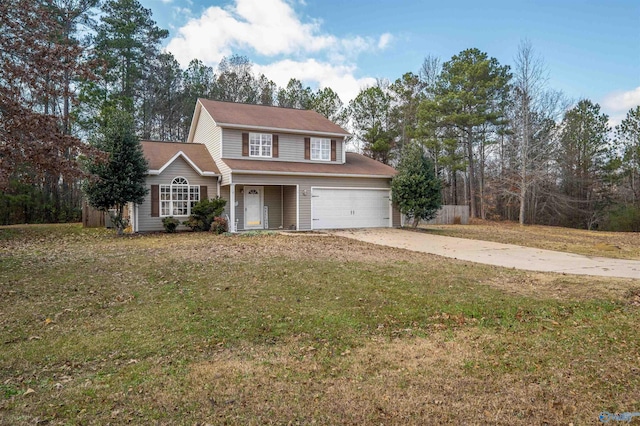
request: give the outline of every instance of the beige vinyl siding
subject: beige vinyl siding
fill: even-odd
[[[258,161],[266,160],[302,162],[313,163],[332,163],[326,161],[313,161],[304,159],[304,138],[310,136],[302,134],[284,134],[276,132],[272,134],[278,134],[279,144],[279,158],[262,158],[242,156],[242,132],[252,133],[249,131],[245,131],[233,129],[223,129],[223,158],[236,159],[254,159]],[[336,139],[336,161],[334,163],[342,163],[343,154],[342,153],[343,147],[342,138],[334,137],[327,137],[327,139]],[[264,134],[269,132],[260,132]]]
[[[161,231],[164,229],[162,223],[162,217],[151,217],[151,185],[157,185],[170,184],[175,177],[181,176],[187,179],[190,185],[207,185],[207,196],[210,198],[217,196],[217,177],[200,176],[183,158],[179,157],[159,175],[149,175],[146,179],[146,186],[149,192],[142,204],[138,206],[138,231],[142,232],[155,231]],[[183,221],[186,217],[176,217]],[[188,229],[180,225],[179,229]]]
[[[297,223],[297,210],[296,187],[294,186],[283,186],[283,229],[296,229]]]
[[[195,133],[193,139],[193,143],[200,143],[205,145],[210,153],[214,160],[221,158],[221,129],[217,127],[214,121],[207,111],[203,108],[200,113],[196,125]]]
[[[193,143],[199,143],[204,144],[214,160],[222,176],[221,184],[226,184],[230,182],[231,171],[227,165],[220,161],[222,154],[222,129],[216,125],[213,119],[205,109],[202,109],[199,115],[193,139]]]
[[[268,221],[269,229],[278,229],[282,227],[282,191],[281,186],[264,186],[264,205],[268,207]]]
[[[390,178],[369,178],[325,177],[289,176],[267,175],[243,175],[236,174],[233,178],[234,184],[261,185],[299,185],[299,230],[311,230],[311,187],[333,187],[356,188],[370,188],[385,189],[390,188]],[[235,210],[240,214],[244,209]],[[307,195],[303,195],[305,190]]]
[[[214,159],[215,162],[217,166],[220,171],[222,179],[221,182],[222,185],[227,185],[231,183],[231,170],[222,160],[218,159]]]
[[[392,204],[392,226],[395,227],[400,227],[402,226],[401,221],[401,214],[396,204]]]
[[[230,187],[228,186],[221,186],[220,191],[220,197],[226,200],[227,202],[224,209],[223,214],[229,215],[230,217]]]

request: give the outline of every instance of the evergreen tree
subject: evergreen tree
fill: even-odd
[[[98,209],[109,213],[119,235],[121,235],[128,222],[123,216],[123,210],[125,205],[130,202],[137,204],[142,203],[148,191],[145,185],[145,179],[148,169],[147,162],[144,157],[139,139],[135,136],[133,120],[125,111],[112,112],[104,121],[105,125],[92,139],[91,144],[108,155],[108,159],[104,161],[88,159],[86,163],[86,169],[93,177],[85,181],[83,188],[89,204]],[[115,214],[108,210],[115,209]]]
[[[300,80],[293,78],[289,80],[286,88],[280,89],[277,94],[278,105],[282,107],[302,109],[311,109],[313,105],[313,95],[311,89],[308,87],[304,87]]]
[[[487,126],[500,124],[504,114],[504,107],[508,92],[508,84],[511,77],[508,66],[501,66],[496,58],[489,58],[487,54],[475,48],[465,50],[459,54],[453,56],[451,60],[443,64],[441,73],[436,84],[434,97],[442,125],[454,130],[458,135],[460,144],[465,146],[468,172],[468,196],[471,217],[477,217],[477,194],[478,186],[476,154],[476,146],[486,144]],[[482,154],[484,146],[478,147]]]
[[[416,143],[410,143],[404,148],[398,167],[398,174],[393,178],[391,186],[393,202],[397,204],[400,212],[413,219],[413,227],[417,226],[420,220],[430,220],[435,216],[441,205],[441,183],[435,174],[433,165],[426,155],[422,146]]]
[[[329,87],[317,90],[313,95],[313,97],[311,109],[321,114],[333,122],[343,127],[346,127],[347,119],[347,111],[343,103],[338,94]]]
[[[630,194],[631,202],[640,208],[640,105],[636,107],[628,111],[626,117],[616,129],[616,136],[619,147],[622,151],[622,162],[623,176],[627,179]]]
[[[83,87],[84,101],[90,104],[84,107],[90,110],[84,113],[90,117],[98,115],[103,116],[102,112],[110,108],[124,109],[137,119],[142,129],[150,127],[147,121],[150,117],[144,114],[149,111],[144,104],[144,96],[154,70],[153,66],[158,55],[161,41],[168,36],[168,31],[158,27],[152,17],[151,10],[143,7],[138,0],[106,0],[102,6],[102,17],[94,39],[95,60],[102,65],[96,70],[102,80],[95,84],[88,84]],[[94,124],[90,118],[88,125]]]
[[[391,113],[391,96],[379,85],[361,90],[359,94],[349,103],[349,111],[352,121],[356,138],[363,142],[363,150],[364,154],[374,159],[384,163],[389,164],[393,158],[393,151],[395,146],[396,132],[392,126]]]
[[[558,161],[560,168],[560,184],[567,206],[563,211],[566,225],[574,227],[585,227],[590,229],[597,224],[605,206],[607,196],[604,185],[606,171],[608,148],[608,116],[600,112],[600,106],[586,99],[578,102],[576,106],[565,114],[562,124]]]

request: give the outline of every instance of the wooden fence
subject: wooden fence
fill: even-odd
[[[88,228],[105,227],[106,224],[105,219],[105,213],[94,208],[84,201],[82,209],[82,219],[83,227]]]
[[[469,223],[469,206],[465,205],[443,205],[437,214],[436,218],[435,218],[425,223],[430,224],[463,224],[465,225]]]

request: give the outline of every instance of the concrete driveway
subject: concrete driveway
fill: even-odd
[[[434,254],[451,258],[492,265],[532,271],[561,273],[583,275],[640,279],[640,260],[626,260],[597,257],[589,257],[582,255],[483,241],[435,235],[398,229],[381,228],[377,229],[347,230],[333,231],[332,234],[375,244]]]

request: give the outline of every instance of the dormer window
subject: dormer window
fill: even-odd
[[[311,160],[326,161],[331,161],[331,143],[330,139],[318,138],[311,138]]]
[[[272,134],[249,133],[249,157],[263,157],[272,158]]]

